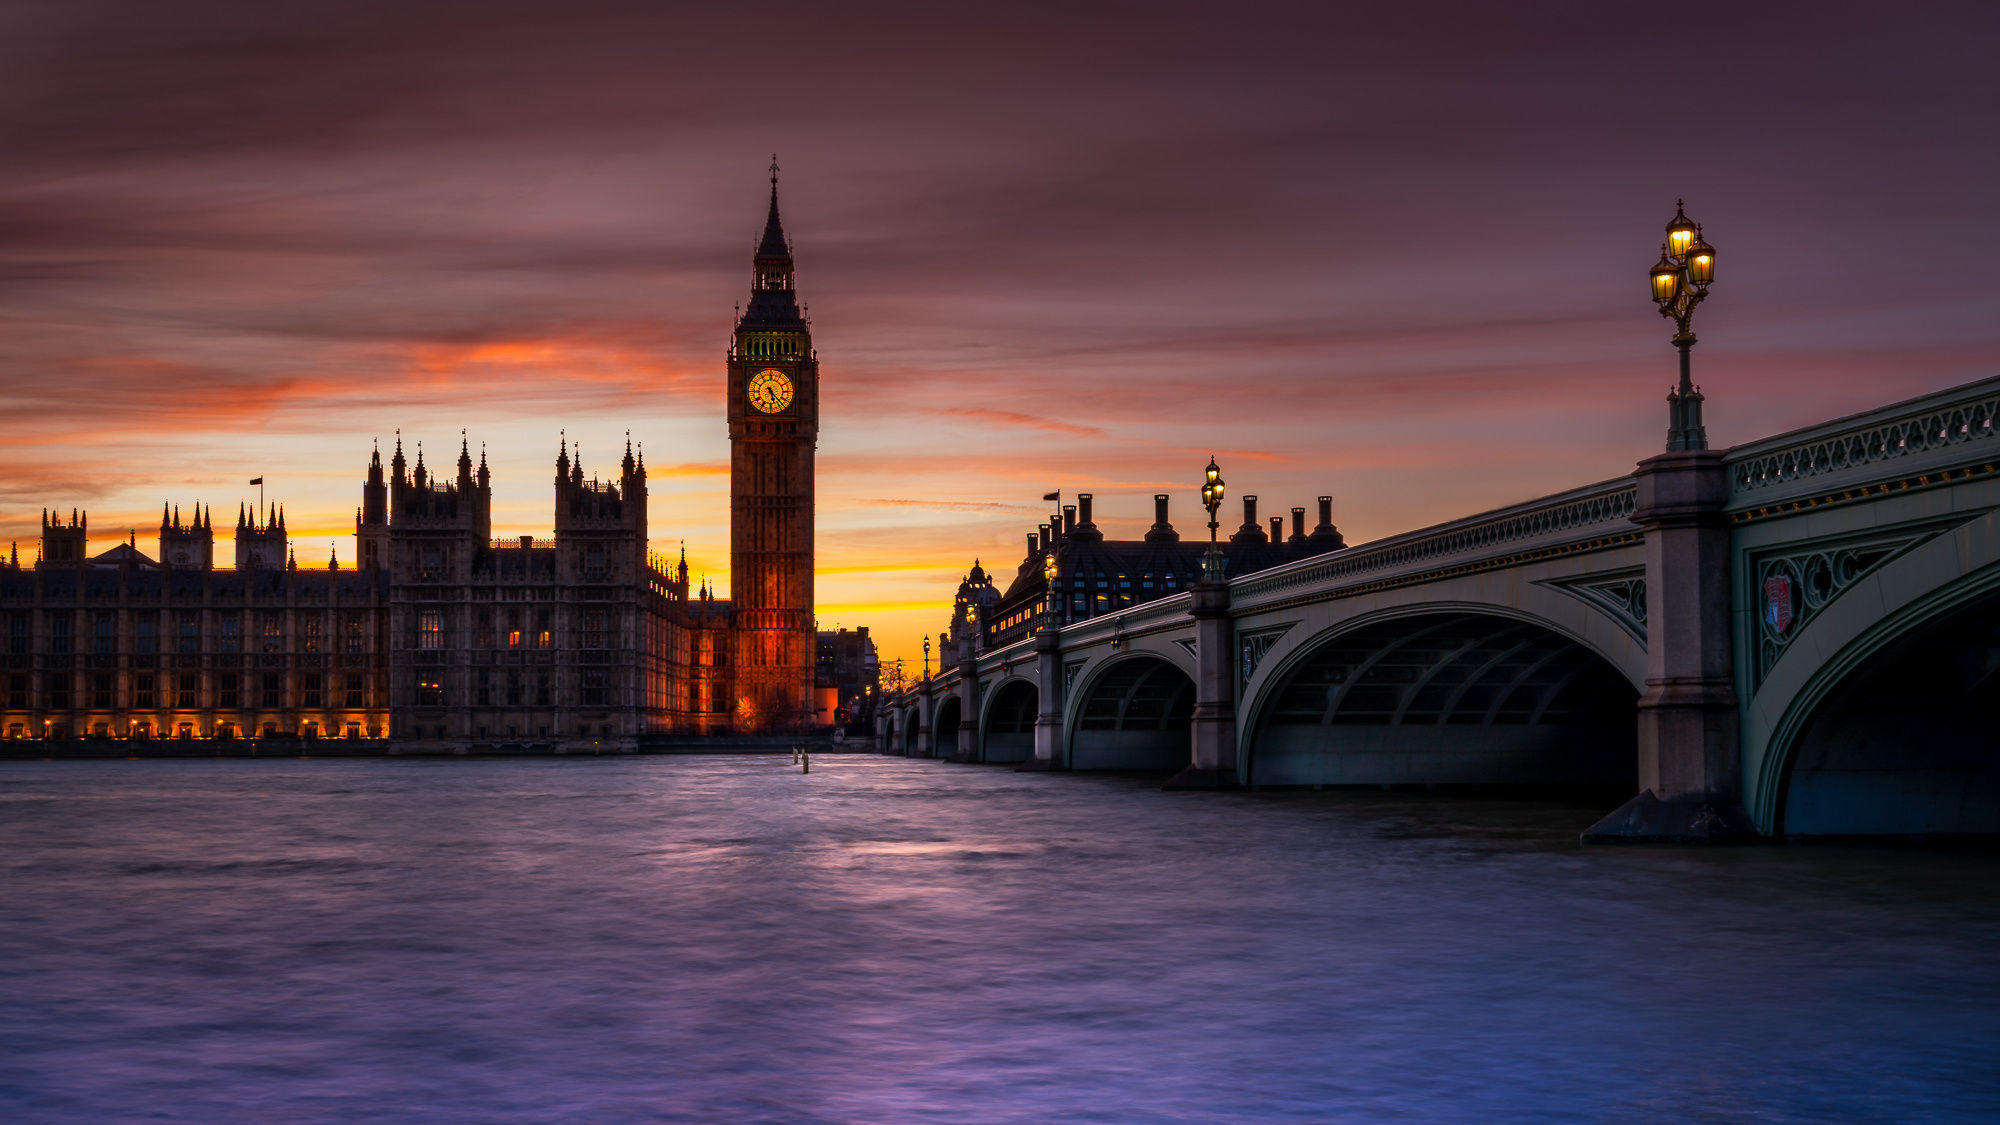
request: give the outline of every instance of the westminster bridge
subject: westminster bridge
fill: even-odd
[[[2000,393],[1997,377],[1728,449],[1671,451],[1641,462],[1634,474],[1192,589],[986,650],[968,635],[952,667],[887,700],[877,724],[880,746],[893,753],[1061,770],[1173,770],[1177,787],[1511,784],[1637,793],[1585,834],[1590,839],[2000,832]]]

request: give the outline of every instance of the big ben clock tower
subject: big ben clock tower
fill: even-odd
[[[733,723],[741,731],[793,729],[811,723],[815,659],[814,580],[814,460],[819,411],[817,363],[808,325],[795,296],[791,250],[782,230],[777,201],[777,165],[773,160],[768,220],[754,258],[752,295],[736,326],[728,363],[728,420],[731,443],[731,588],[734,632]]]

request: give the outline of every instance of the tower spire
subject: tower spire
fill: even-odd
[[[791,253],[783,231],[779,208],[777,184],[779,167],[774,153],[770,169],[771,191],[766,225],[755,257],[761,259],[790,259]]]

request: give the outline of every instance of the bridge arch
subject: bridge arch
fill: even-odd
[[[1240,767],[1245,783],[1256,785],[1507,784],[1629,792],[1636,783],[1636,705],[1641,691],[1618,659],[1548,620],[1493,606],[1434,604],[1393,608],[1354,617],[1304,640],[1270,671],[1248,703]]]
[[[1035,726],[1039,709],[1039,691],[1035,680],[1013,676],[1001,680],[983,694],[984,710],[979,723],[979,760],[987,762],[1021,762],[1033,757]]]
[[[1788,642],[1746,709],[1743,745],[1746,806],[1763,831],[1783,835],[2000,833],[2000,751],[1992,719],[2000,710],[2000,513],[1990,512],[1890,560],[1837,595]]]
[[[918,710],[914,707],[904,709],[901,713],[899,724],[901,738],[898,750],[906,757],[916,756],[918,736]]]
[[[1177,662],[1157,653],[1140,651],[1108,659],[1091,668],[1072,696],[1067,731],[1066,765],[1072,770],[1180,770],[1192,761],[1192,715],[1196,690],[1193,676]]]
[[[959,698],[955,691],[944,695],[935,706],[932,723],[932,757],[951,758],[957,751],[957,736],[961,720],[962,711]]]

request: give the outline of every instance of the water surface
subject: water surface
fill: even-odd
[[[1596,809],[1394,795],[1164,793],[1145,781],[844,755],[816,759],[810,776],[771,756],[584,760],[0,763],[0,1119],[29,1122],[186,1121],[1232,1122],[1237,1121],[1950,1121],[2000,1118],[2000,891],[1991,854],[1882,848],[1580,849],[1572,841]]]

